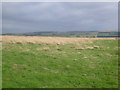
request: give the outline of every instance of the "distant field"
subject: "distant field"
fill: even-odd
[[[115,38],[68,38],[56,37],[52,37],[20,36],[3,36],[2,57],[2,62],[3,68],[2,72],[3,76],[2,78],[3,82],[3,88],[117,88],[118,86],[118,40]]]
[[[3,41],[3,43],[14,43],[23,44],[27,43],[36,44],[76,44],[89,43],[93,41],[94,40],[115,40],[118,38],[75,38],[77,37],[72,38],[71,36],[71,38],[65,37],[67,38],[63,37],[48,37],[34,36],[6,36],[6,35],[2,37]]]

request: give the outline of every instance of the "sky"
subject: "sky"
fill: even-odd
[[[2,3],[0,1],[0,34],[2,34]]]
[[[31,2],[4,2],[2,5],[2,32],[5,33],[17,33],[32,32],[51,31],[75,31],[97,31],[116,30],[117,32],[118,26],[118,3],[116,2],[73,2],[35,2],[37,3]]]

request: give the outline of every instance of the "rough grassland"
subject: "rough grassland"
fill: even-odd
[[[0,48],[0,90],[2,87],[2,52]]]
[[[11,39],[6,37],[5,39],[3,36],[3,47],[2,49],[3,53],[2,57],[3,73],[2,81],[3,79],[3,88],[117,88],[118,86],[118,40],[112,39],[86,39],[88,40],[74,38],[74,40],[71,39],[67,40],[63,38],[61,39],[55,39],[47,40],[47,37],[43,38],[43,42],[39,43],[29,43],[24,41],[24,43],[20,42],[21,39],[17,41],[14,40],[14,43],[10,43],[13,39],[7,41],[7,39]],[[39,42],[41,40],[37,37]],[[35,40],[32,40],[37,42],[36,38]],[[47,43],[48,41],[51,43]],[[61,40],[60,42],[58,41]]]

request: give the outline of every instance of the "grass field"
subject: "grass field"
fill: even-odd
[[[94,39],[68,38],[58,38],[42,37],[42,39],[37,37],[23,37],[19,37],[19,39],[14,36],[5,36],[7,37],[3,37],[2,58],[2,63],[3,67],[2,72],[3,76],[2,79],[3,84],[3,88],[117,88],[118,86],[118,40],[114,39],[97,39],[99,38]]]

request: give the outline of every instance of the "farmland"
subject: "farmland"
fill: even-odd
[[[90,37],[88,38],[93,37],[119,37],[118,33],[120,32],[114,31],[74,31],[60,32],[51,31],[47,31],[45,32],[32,32],[26,33],[28,32],[24,33],[5,33],[2,35],[9,35],[24,36],[45,36],[60,37],[80,37],[82,38],[85,37],[83,38],[88,37],[86,38]]]
[[[3,88],[117,88],[118,86],[118,40],[115,38],[81,38],[49,37],[48,37],[26,36],[3,36],[3,38],[2,43],[3,41],[2,50],[2,68],[3,66],[2,73],[2,82]]]

